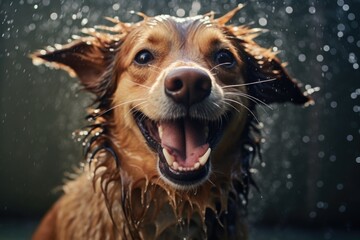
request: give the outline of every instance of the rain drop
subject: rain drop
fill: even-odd
[[[259,24],[262,26],[266,26],[267,24],[267,19],[265,18],[260,18],[259,20]]]
[[[330,104],[331,108],[336,108],[337,106],[337,102],[336,101],[332,101]]]
[[[305,54],[301,54],[298,56],[298,60],[301,62],[305,62],[306,60],[306,55]]]
[[[348,11],[350,8],[348,4],[344,4],[342,7],[342,8],[344,11]]]
[[[339,183],[339,185],[338,183],[336,187],[337,189],[338,190],[343,190],[344,187],[343,184]]]
[[[52,20],[56,20],[58,17],[57,13],[54,12],[50,14],[50,19]]]
[[[324,182],[320,180],[316,182],[316,185],[318,188],[322,188],[324,186]]]
[[[312,218],[316,218],[317,214],[315,211],[311,211],[309,214],[309,217]]]
[[[303,136],[302,140],[304,143],[308,143],[310,141],[310,137],[308,136]]]
[[[353,141],[353,136],[349,134],[350,135],[347,135],[346,139],[348,139],[346,140],[350,142]]]
[[[185,15],[185,10],[181,8],[180,8],[176,11],[176,15],[179,17],[184,17]]]
[[[293,13],[293,8],[291,6],[287,6],[285,9],[286,13],[289,14]]]
[[[331,162],[335,162],[336,160],[336,156],[335,155],[331,155],[329,158],[329,159]]]
[[[120,9],[120,4],[119,3],[115,3],[112,7],[112,9],[116,11]]]
[[[324,59],[323,55],[319,54],[319,56],[318,54],[316,58],[318,62],[322,62]]]
[[[316,12],[316,8],[314,6],[310,6],[312,7],[309,7],[309,13],[311,14],[315,14]]]
[[[345,205],[341,205],[338,210],[339,210],[340,213],[342,213],[346,211],[346,206]]]

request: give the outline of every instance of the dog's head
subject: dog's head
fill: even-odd
[[[250,119],[256,119],[254,111],[255,105],[289,101],[298,104],[306,104],[311,100],[302,93],[295,81],[291,79],[274,53],[257,45],[252,39],[261,31],[241,26],[231,26],[225,25],[240,7],[219,18],[214,18],[213,14],[186,18],[179,18],[163,15],[152,17],[143,16],[144,20],[138,23],[130,24],[113,19],[114,27],[98,27],[101,31],[93,29],[84,30],[89,36],[79,38],[64,46],[59,46],[55,49],[41,50],[32,56],[35,62],[46,63],[56,67],[61,67],[80,79],[85,88],[96,95],[99,106],[94,115],[98,123],[108,122],[106,130],[113,140],[113,148],[119,148],[123,150],[121,154],[128,155],[132,160],[121,162],[123,168],[132,174],[137,175],[138,169],[142,169],[142,173],[160,176],[163,181],[178,189],[187,189],[197,187],[206,181],[212,172],[226,174],[235,155],[239,153],[242,133]]]

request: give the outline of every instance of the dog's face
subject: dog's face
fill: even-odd
[[[234,110],[241,114],[246,114],[246,110],[240,105],[247,106],[246,99],[240,97],[241,93],[246,93],[242,71],[243,63],[234,46],[225,34],[220,29],[201,19],[179,19],[167,16],[162,16],[150,20],[140,28],[131,32],[123,44],[127,46],[131,45],[132,49],[120,49],[119,56],[128,56],[119,60],[118,69],[124,69],[119,77],[117,90],[114,97],[114,104],[128,102],[119,115],[128,112],[127,116],[134,117],[125,119],[131,128],[134,119],[142,135],[140,141],[146,140],[151,149],[156,152],[158,160],[156,164],[160,175],[165,181],[178,188],[184,188],[197,186],[206,180],[210,174],[211,164],[210,158],[219,141]],[[239,94],[229,94],[234,91]],[[235,85],[231,89],[228,85]]]
[[[135,155],[134,161],[121,163],[124,168],[134,172],[134,166],[138,168],[148,168],[149,172],[155,172],[168,184],[178,189],[194,188],[205,182],[213,172],[222,172],[222,157],[233,154],[238,151],[241,133],[249,116],[254,117],[252,112],[256,103],[265,103],[289,101],[304,103],[310,100],[300,92],[295,82],[291,80],[275,56],[252,41],[255,32],[245,28],[224,26],[226,22],[236,12],[234,11],[220,19],[204,16],[181,19],[163,15],[151,18],[146,17],[141,23],[131,25],[118,22],[110,31],[117,33],[113,35],[89,31],[91,36],[82,39],[55,51],[41,51],[33,56],[36,60],[47,61],[64,68],[78,76],[86,88],[96,94],[100,103],[100,111],[108,113],[111,109],[112,134],[121,148],[130,155]]]

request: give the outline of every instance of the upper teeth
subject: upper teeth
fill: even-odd
[[[211,148],[208,148],[208,149],[205,154],[201,157],[198,159],[200,160],[198,160],[201,165],[205,165],[205,164],[209,158],[211,152]]]
[[[194,165],[190,167],[183,167],[179,165],[174,156],[170,154],[168,150],[165,148],[163,148],[162,150],[166,161],[171,168],[175,170],[184,171],[190,171],[195,170],[200,168],[200,166],[204,166],[207,162],[211,153],[211,148],[208,148],[204,155],[200,157],[199,157],[198,161],[196,161]]]
[[[163,153],[166,160],[170,167],[171,166],[172,166],[175,160],[175,157],[170,154],[166,148],[163,148]]]
[[[159,136],[161,140],[162,139],[163,133],[163,129],[161,125],[158,127]]]

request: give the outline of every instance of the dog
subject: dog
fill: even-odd
[[[78,77],[83,87],[95,96],[94,107],[87,117],[90,126],[76,132],[76,136],[82,138],[87,162],[76,178],[68,181],[63,187],[64,194],[45,216],[34,234],[34,239],[247,239],[247,230],[244,212],[250,185],[255,185],[251,175],[251,163],[258,154],[261,137],[260,126],[256,114],[256,106],[287,102],[302,105],[309,105],[313,100],[301,91],[299,84],[291,78],[275,53],[258,45],[254,40],[263,30],[243,26],[235,26],[226,24],[243,6],[239,6],[217,19],[213,13],[193,17],[179,18],[166,15],[151,17],[138,13],[144,19],[135,23],[124,23],[117,19],[109,18],[113,25],[82,30],[86,36],[74,38],[70,43],[38,51],[31,56],[35,64],[41,64],[65,70],[73,77]]]

